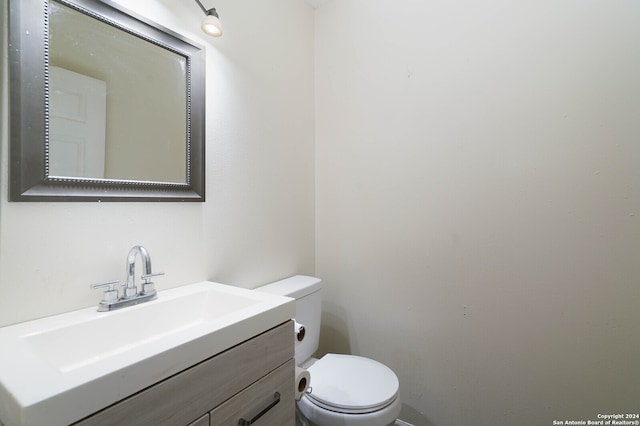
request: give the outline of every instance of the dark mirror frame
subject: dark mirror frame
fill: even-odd
[[[131,12],[108,0],[56,0],[57,2],[73,8],[113,26],[185,57],[187,64],[187,104],[185,108],[187,117],[187,132],[185,139],[187,153],[186,184],[157,182],[77,178],[51,178],[47,176],[48,122],[48,0],[9,0],[9,69],[10,101],[10,201],[186,201],[205,202],[205,53],[204,48],[176,33]]]

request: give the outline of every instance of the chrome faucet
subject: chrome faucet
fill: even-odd
[[[126,268],[127,276],[125,284],[123,286],[123,294],[120,298],[116,286],[120,281],[112,281],[97,283],[90,286],[93,289],[106,287],[103,297],[98,306],[98,311],[108,311],[149,301],[157,298],[157,293],[155,289],[154,283],[149,280],[153,277],[164,275],[164,272],[154,273],[152,272],[150,255],[146,249],[140,245],[133,246],[128,254]],[[141,278],[143,281],[140,293],[135,283],[135,263],[138,253],[143,263],[143,274]]]
[[[134,297],[138,294],[135,282],[135,263],[137,255],[139,254],[143,262],[144,276],[151,274],[151,260],[148,252],[142,245],[137,245],[132,247],[128,254],[126,267],[127,273],[127,279],[123,289],[123,298],[129,298]]]

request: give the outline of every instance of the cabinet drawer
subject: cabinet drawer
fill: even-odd
[[[240,424],[253,424],[257,426],[269,426],[273,425],[284,426],[293,426],[295,421],[295,397],[294,393],[295,367],[294,361],[291,360],[210,412],[210,421],[212,425],[221,426],[236,426]],[[254,419],[254,423],[248,423]],[[242,423],[243,418],[246,422]]]

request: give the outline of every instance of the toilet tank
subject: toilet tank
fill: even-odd
[[[314,354],[318,347],[320,330],[322,297],[321,293],[321,279],[308,276],[298,275],[256,288],[255,290],[290,297],[296,299],[296,309],[295,320],[300,324],[304,325],[306,332],[304,338],[301,342],[295,341],[295,359],[296,365],[300,365]],[[291,337],[295,340],[295,335]]]

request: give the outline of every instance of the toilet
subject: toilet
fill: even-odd
[[[319,359],[311,358],[318,348],[320,329],[322,294],[321,279],[299,275],[257,288],[255,290],[294,298],[296,302],[296,322],[304,326],[304,337],[301,341],[295,340],[295,362],[297,366],[308,369],[311,377],[310,385],[307,391],[298,402],[299,411],[312,426],[386,426],[394,424],[401,409],[398,378],[391,369],[378,361],[354,355],[328,354]]]

